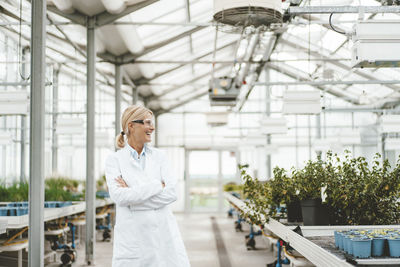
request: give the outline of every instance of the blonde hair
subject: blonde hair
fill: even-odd
[[[125,139],[124,135],[129,136],[129,130],[128,126],[129,122],[133,121],[134,120],[141,120],[145,119],[146,115],[150,115],[153,116],[153,112],[149,109],[141,105],[134,105],[127,107],[124,111],[121,118],[121,126],[123,130],[120,134],[116,136],[115,144],[117,148],[123,148],[125,145]]]

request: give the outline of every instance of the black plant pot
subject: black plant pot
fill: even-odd
[[[302,200],[301,203],[302,216],[304,225],[327,225],[329,224],[329,220],[328,211],[326,207],[327,206],[322,205],[322,203],[321,199],[311,199],[307,200]]]
[[[288,204],[287,205],[287,218],[288,222],[302,222],[303,220],[302,215],[302,211],[300,203],[300,201],[295,201]]]

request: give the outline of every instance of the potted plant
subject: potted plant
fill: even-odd
[[[322,204],[321,194],[321,190],[325,185],[326,176],[326,172],[324,167],[324,163],[320,157],[315,161],[308,161],[306,165],[303,169],[299,170],[294,170],[292,173],[292,177],[294,180],[297,189],[299,193],[299,198],[301,202],[302,216],[304,225],[325,225],[329,223],[328,219],[328,214],[326,208]]]
[[[300,202],[299,198],[296,192],[296,188],[295,184],[294,179],[288,176],[286,170],[283,168],[275,167],[273,171],[273,179],[269,181],[269,185],[271,189],[271,201],[276,207],[280,207],[281,204],[285,204],[286,208],[287,218],[288,222],[301,222],[302,218]]]
[[[399,222],[400,208],[398,201],[400,195],[400,191],[398,186],[400,182],[400,167],[399,162],[392,171],[388,160],[380,161],[380,154],[376,154],[373,161],[372,168],[369,168],[368,163],[364,157],[353,158],[348,150],[346,152],[345,158],[342,162],[336,155],[328,154],[327,161],[325,165],[327,175],[326,184],[326,199],[331,215],[331,219],[334,218],[333,224],[353,225],[395,224]]]

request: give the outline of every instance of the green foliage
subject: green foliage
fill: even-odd
[[[382,161],[380,155],[376,153],[371,168],[364,157],[353,158],[349,151],[345,151],[345,157],[343,161],[335,154],[328,152],[325,162],[319,158],[314,161],[308,161],[305,167],[301,169],[292,168],[290,177],[284,168],[275,167],[274,172],[274,178],[264,183],[246,173],[247,166],[239,166],[244,184],[244,192],[248,198],[246,205],[250,210],[246,212],[245,216],[258,223],[267,221],[269,217],[276,217],[276,208],[283,204],[288,204],[298,200],[317,199],[321,197],[321,189],[325,190],[325,201],[330,213],[331,220],[334,224],[351,225],[373,225],[396,224],[400,223],[400,158],[393,170],[387,160]]]
[[[96,182],[97,191],[104,191],[102,190],[106,191],[107,190],[106,187],[106,179],[105,175],[102,175]]]
[[[240,193],[244,192],[243,191],[243,187],[245,187],[241,184],[237,185],[239,184],[231,183],[229,183],[224,185],[224,191],[227,192],[234,192],[232,191]]]
[[[28,183],[15,183],[8,187],[4,184],[0,184],[0,201],[3,202],[7,202],[14,201],[12,202],[23,201],[28,201],[29,189]]]
[[[66,178],[62,177],[53,177],[45,180],[45,201],[76,201],[83,200],[83,194],[78,192],[79,181]],[[29,183],[15,183],[8,187],[4,184],[0,184],[0,202],[11,202],[28,201],[29,195]]]
[[[299,197],[296,191],[297,190],[295,180],[287,175],[287,171],[283,168],[275,167],[273,171],[273,179],[268,181],[270,186],[271,191],[272,203],[278,206],[285,203],[291,203],[299,200]],[[295,170],[292,170],[292,175]]]
[[[77,201],[82,200],[83,196],[82,194],[78,193],[78,187],[80,182],[76,180],[70,179],[63,177],[53,177],[45,179],[45,201]]]
[[[292,177],[294,181],[299,192],[299,200],[317,199],[321,198],[321,188],[325,185],[326,179],[326,171],[324,167],[324,162],[319,158],[315,161],[309,160],[306,165],[303,169],[297,170],[293,169],[292,173]]]
[[[373,161],[372,168],[370,168],[364,157],[352,158],[349,151],[346,151],[345,159],[343,162],[335,155],[329,154],[327,158],[327,163],[334,171],[327,183],[327,197],[326,201],[331,210],[332,216],[335,220],[335,224],[379,225],[386,224],[394,224],[399,223],[400,211],[400,205],[398,201],[400,195],[400,191],[398,185],[400,182],[400,161],[392,171],[389,163],[386,159],[381,163],[381,154],[376,154]]]
[[[258,225],[266,223],[268,220],[270,215],[268,209],[270,205],[271,193],[268,183],[262,183],[256,178],[251,177],[246,171],[248,165],[239,165],[239,169],[241,174],[241,177],[244,182],[243,192],[247,197],[245,203],[247,211],[242,211],[242,216],[249,219],[253,223]]]

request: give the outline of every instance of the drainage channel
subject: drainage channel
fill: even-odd
[[[220,267],[232,267],[229,256],[228,254],[219,228],[215,217],[211,217],[213,233],[215,238],[218,255],[219,263]]]

